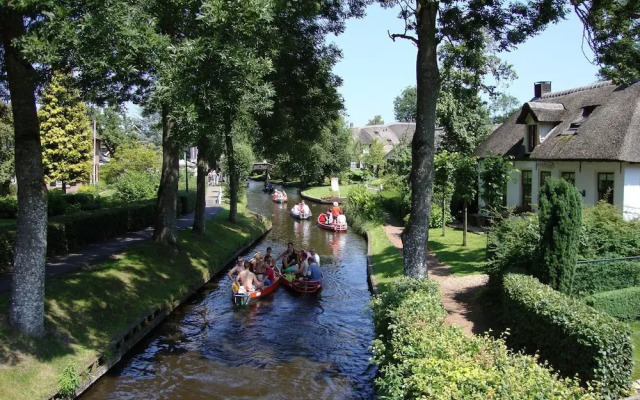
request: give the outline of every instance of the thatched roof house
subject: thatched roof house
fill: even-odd
[[[385,160],[393,159],[393,149],[403,138],[410,142],[415,132],[415,123],[406,123],[399,122],[387,125],[371,125],[360,127],[351,127],[352,137],[367,149],[375,139],[382,143],[385,154]],[[436,127],[435,138],[436,144],[436,148],[438,148],[444,134],[442,128]]]
[[[593,204],[603,199],[622,207],[626,218],[630,219],[640,215],[640,81],[623,87],[607,81],[558,92],[551,92],[551,82],[539,82],[535,84],[535,97],[526,103],[477,148],[475,154],[481,157],[491,154],[515,157],[515,168],[521,172],[514,174],[515,183],[507,188],[508,205],[536,208],[538,189],[546,177],[552,176],[569,180],[581,191],[585,204]]]

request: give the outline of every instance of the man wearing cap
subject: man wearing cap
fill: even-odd
[[[337,202],[334,202],[331,211],[334,221],[338,216],[343,214],[343,213]]]

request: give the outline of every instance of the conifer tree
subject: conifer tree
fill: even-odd
[[[538,253],[539,257],[533,272],[542,282],[564,293],[570,294],[575,270],[581,225],[582,209],[582,203],[579,192],[569,183],[564,180],[551,178],[546,180],[540,192],[539,211],[540,242]]]
[[[65,192],[67,183],[74,183],[88,181],[91,169],[92,135],[85,104],[81,101],[79,91],[73,87],[70,77],[60,73],[56,73],[45,91],[43,98],[43,105],[39,113],[41,138],[43,153],[43,165],[46,183],[61,181]]]

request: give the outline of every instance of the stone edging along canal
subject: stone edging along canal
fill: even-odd
[[[376,279],[373,272],[372,251],[372,247],[370,235],[366,230],[365,235],[367,243],[367,275],[369,287],[370,291],[375,295],[379,294],[378,290],[377,285]]]
[[[337,202],[340,204],[346,203],[348,199],[344,198],[332,198],[332,200],[325,200],[309,196],[302,193],[302,190],[299,190],[299,194],[301,198],[306,200],[311,201],[322,204],[333,204],[333,202]]]
[[[206,278],[192,286],[187,293],[177,301],[157,308],[148,314],[132,322],[109,343],[107,350],[91,363],[87,369],[83,372],[87,374],[88,378],[81,382],[75,393],[75,397],[79,396],[121,360],[126,354],[130,350],[171,314],[174,310],[200,291],[204,285],[224,271],[225,267],[234,262],[237,257],[263,238],[272,228],[271,222],[267,220],[266,229],[262,234],[252,239],[231,255],[226,260],[219,264],[217,269]],[[48,400],[59,400],[66,398],[57,393],[48,398]]]

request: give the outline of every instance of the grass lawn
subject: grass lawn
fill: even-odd
[[[118,259],[109,261],[92,270],[62,276],[53,281],[49,281],[46,289],[45,322],[47,334],[44,339],[34,339],[16,334],[7,327],[8,293],[0,296],[0,396],[5,400],[47,398],[58,390],[58,380],[66,366],[74,364],[81,373],[100,354],[108,350],[108,342],[129,324],[160,306],[175,302],[218,270],[219,264],[243,245],[260,236],[265,230],[265,224],[246,212],[240,204],[238,225],[227,222],[228,209],[207,222],[207,235],[199,236],[188,230],[179,231],[179,254],[175,255],[170,251],[150,241],[133,247]]]
[[[403,262],[402,255],[398,249],[392,244],[382,227],[383,226],[377,226],[369,230],[369,237],[371,242],[373,271],[378,287],[379,292],[385,291],[389,284],[395,279],[403,276]]]
[[[311,187],[302,191],[303,195],[319,199],[323,197],[337,196],[337,192],[331,192],[331,186],[317,186],[315,187]],[[340,185],[340,197],[344,198],[348,197],[349,194],[352,187],[357,185]]]
[[[633,356],[634,361],[633,380],[637,380],[640,379],[640,321],[635,321],[630,324],[632,329],[632,342],[634,347],[634,351]]]
[[[455,275],[467,275],[481,273],[485,273],[481,268],[485,260],[486,244],[487,240],[486,235],[482,235],[469,232],[467,234],[467,246],[462,246],[462,230],[458,230],[447,228],[445,236],[443,238],[441,228],[434,228],[429,230],[429,241],[428,246],[429,250],[434,252],[441,261],[449,266]]]

